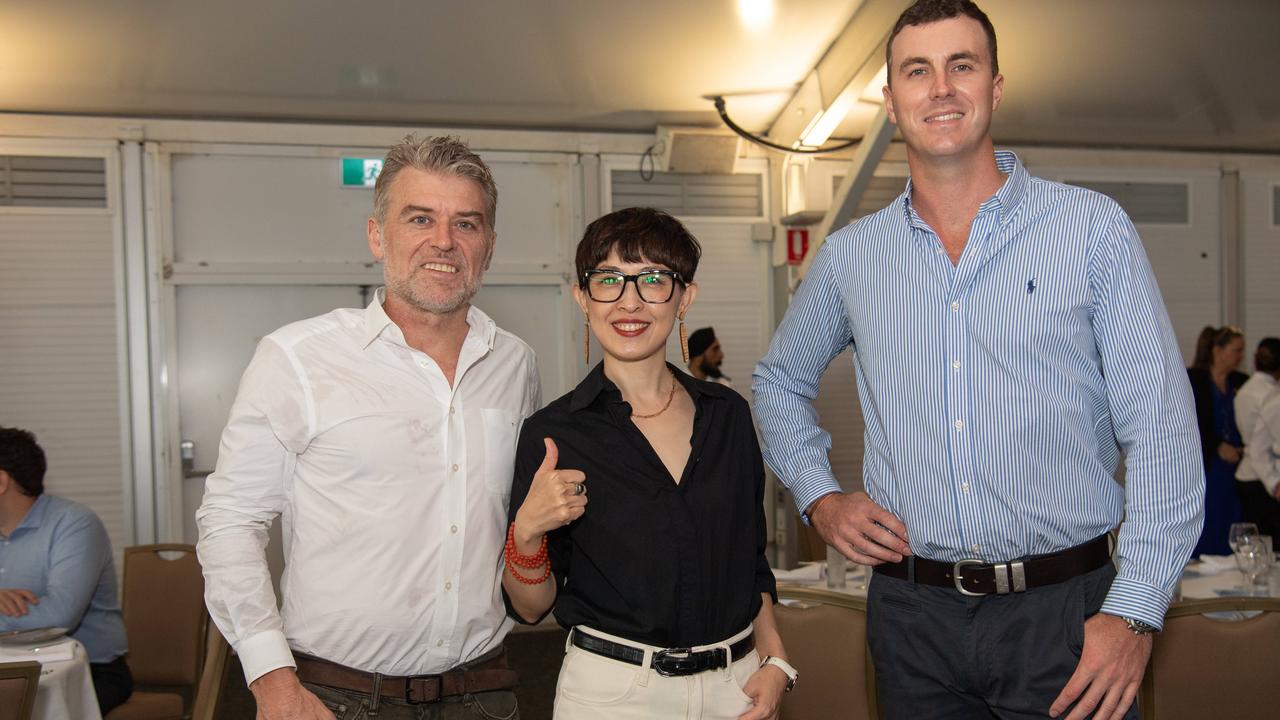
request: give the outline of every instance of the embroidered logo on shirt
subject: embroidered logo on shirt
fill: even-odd
[[[1034,277],[1033,279],[1029,279],[1026,285],[1027,291],[1028,294],[1032,294],[1037,288]]]

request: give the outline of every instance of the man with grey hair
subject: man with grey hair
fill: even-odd
[[[242,379],[197,518],[208,605],[214,621],[237,650],[261,718],[515,718],[517,711],[502,642],[510,626],[500,594],[501,559],[518,426],[540,405],[539,382],[532,349],[470,304],[493,255],[497,190],[486,164],[457,138],[409,138],[390,149],[375,187],[375,209],[367,224],[368,248],[384,266],[385,285],[364,310],[342,309],[286,326],[264,338]],[[279,609],[264,554],[269,525],[282,517],[285,558]]]

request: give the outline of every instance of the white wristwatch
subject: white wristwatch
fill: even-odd
[[[798,673],[796,669],[786,661],[780,658],[772,656],[767,656],[760,662],[760,668],[770,665],[774,666],[781,670],[787,677],[786,691],[790,692],[794,687],[798,678]]]

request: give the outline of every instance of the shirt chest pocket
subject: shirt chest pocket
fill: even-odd
[[[483,431],[484,454],[482,459],[484,480],[487,488],[492,492],[500,494],[504,499],[509,498],[514,471],[515,451],[521,417],[516,413],[502,409],[481,409],[481,416]]]

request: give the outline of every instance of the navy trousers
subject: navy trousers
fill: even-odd
[[[1005,595],[965,596],[953,589],[913,583],[874,573],[869,587],[867,636],[875,667],[879,710],[882,719],[1047,718],[1050,706],[1072,675],[1082,652],[1084,620],[1098,612],[1116,574],[1110,563],[1099,569],[1058,584]],[[1136,700],[1126,715],[1126,720],[1138,720]]]

